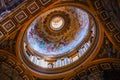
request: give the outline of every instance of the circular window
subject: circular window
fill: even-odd
[[[59,30],[63,27],[64,27],[65,22],[63,18],[64,17],[59,16],[55,16],[51,19],[50,24],[51,29],[55,30]]]

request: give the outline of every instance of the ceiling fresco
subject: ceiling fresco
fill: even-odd
[[[88,31],[90,23],[89,20],[89,14],[88,14],[84,11],[78,8],[74,7],[58,7],[60,8],[51,9],[51,10],[46,12],[46,13],[40,15],[39,19],[38,17],[34,22],[33,21],[29,28],[27,32],[27,36],[28,44],[26,45],[30,45],[30,48],[37,51],[38,52],[44,54],[50,54],[48,55],[55,54],[61,54],[69,52],[73,49],[77,47],[75,46],[78,46],[86,36],[89,30]],[[50,29],[51,22],[51,18],[53,18],[53,16],[56,16],[62,18],[59,16],[61,16],[65,19],[63,20],[65,25],[63,25],[62,29],[58,30]],[[63,14],[57,13],[58,14],[54,13],[58,11],[62,11],[64,13],[68,14],[68,17],[70,17],[70,21],[67,26],[66,24],[67,24],[66,20],[68,19],[63,17],[66,17]],[[45,26],[43,24],[43,22],[46,17],[48,21],[49,20],[47,24],[49,25]],[[67,28],[67,27],[71,27],[65,32],[61,32],[61,30],[63,30]],[[54,15],[50,17],[49,18],[45,16],[47,16],[51,14]],[[48,27],[49,30],[46,31],[44,28],[45,27]],[[60,24],[56,25],[56,26],[60,26],[58,25]],[[54,34],[55,32],[56,34],[55,36]],[[58,33],[61,35],[57,35]],[[71,12],[75,11],[74,12],[74,13]],[[54,33],[52,33],[53,30]],[[73,21],[74,19],[74,23]],[[50,33],[51,30],[51,34]]]

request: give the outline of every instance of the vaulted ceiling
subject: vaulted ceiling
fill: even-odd
[[[120,79],[119,74],[120,76],[120,21],[120,0],[1,0],[0,3],[0,80],[104,80],[118,80]],[[56,8],[67,6],[67,7],[71,6],[79,8],[83,10],[87,13],[91,15],[90,17],[93,17],[89,20],[91,21],[94,19],[97,27],[95,27],[95,36],[93,43],[90,47],[85,53],[86,54],[82,56],[78,59],[67,65],[64,65],[54,69],[55,68],[39,68],[34,64],[30,63],[26,61],[26,58],[22,59],[21,54],[23,54],[22,51],[23,47],[21,41],[25,42],[27,40],[24,36],[26,30],[28,26],[30,26],[33,21],[34,23],[36,19],[41,15],[43,20],[44,19],[43,14],[46,13],[48,17],[46,19],[43,24],[39,23],[39,25],[45,25],[44,28],[48,28],[45,26],[49,26],[51,25],[47,25],[51,19],[48,19],[52,16],[50,14],[54,15],[55,14],[62,14],[59,16],[64,16],[59,19],[63,21],[67,21],[67,23],[65,23],[65,30],[63,24],[63,29],[61,27],[60,29],[55,28],[50,29],[51,33],[48,31],[44,32],[47,34],[52,34],[46,38],[52,41],[56,41],[60,39],[57,36],[61,35],[65,32],[67,32],[69,28],[69,24],[71,20],[71,16],[66,16],[69,12],[65,12],[66,8],[59,12],[55,11],[57,12],[52,13],[46,12]],[[55,58],[48,57],[43,59],[49,62],[55,61],[59,58],[62,61],[64,57],[63,56],[74,59],[73,57],[77,55],[78,54],[72,54],[75,52],[71,52],[70,54],[55,56]],[[77,29],[73,26],[77,26],[76,19],[73,22],[72,27],[72,31],[65,35],[70,37],[72,32],[77,32]],[[93,39],[88,37],[92,34],[88,33],[87,37],[83,40],[91,40]],[[72,12],[71,11],[70,15],[75,13],[74,9],[72,14]],[[53,27],[57,27],[56,26],[54,26],[59,24],[55,24],[51,26]],[[42,34],[38,36],[40,36],[47,37]],[[74,51],[79,48],[80,46],[74,49]],[[59,30],[63,30],[56,32],[56,29]],[[40,34],[40,30],[37,32]],[[53,36],[56,36],[56,37],[53,38]],[[84,47],[83,45],[82,48]]]

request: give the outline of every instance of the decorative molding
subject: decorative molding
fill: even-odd
[[[107,27],[109,31],[114,31],[115,30],[115,26],[114,26],[113,22],[109,21],[111,22],[106,23],[106,27]]]
[[[114,71],[112,72],[116,71],[120,71],[120,60],[118,59],[113,59],[107,58],[109,59],[105,59],[97,60],[92,62],[86,66],[82,68],[78,71],[77,70],[76,74],[73,74],[75,75],[71,77],[70,75],[70,77],[65,79],[66,80],[84,80],[92,78],[94,78],[92,75],[96,76],[96,79],[98,76],[98,79],[101,74],[101,78],[103,76],[105,71]],[[97,78],[96,80],[98,80]]]
[[[16,70],[17,70],[19,74],[23,73],[23,71],[21,67],[20,66],[16,66],[15,69]]]
[[[2,61],[6,59],[7,59],[7,57],[3,55],[0,55],[0,61]]]
[[[103,25],[103,27],[105,30],[108,37],[112,43],[113,44],[117,46],[115,46],[118,51],[120,51],[120,44],[117,43],[120,43],[120,38],[119,27],[116,25],[119,25],[119,21],[117,21],[117,23],[115,23],[116,21],[115,22],[116,18],[115,20],[114,17],[117,18],[117,16],[114,10],[115,8],[116,7],[117,9],[117,6],[113,5],[114,4],[116,3],[113,1],[110,3],[114,3],[112,4],[110,4],[106,5],[108,1],[108,0],[107,1],[99,0],[95,0],[91,1],[91,2],[93,6],[92,9],[93,7],[98,17]],[[115,7],[112,7],[113,6]]]
[[[50,2],[52,1],[50,0],[40,0],[40,1],[43,6],[49,3]]]
[[[6,71],[1,71],[1,76],[2,75],[5,73],[8,74],[4,77],[8,77],[9,74],[9,77],[14,77],[11,79],[24,80],[33,80],[33,77],[28,73],[30,72],[26,71],[27,70],[23,67],[25,66],[21,66],[23,65],[17,60],[15,56],[8,52],[3,50],[0,50],[0,66],[2,66],[0,69],[1,70],[1,69]],[[2,79],[7,79],[3,77],[2,77]],[[14,70],[14,74],[13,72]]]
[[[0,40],[4,35],[0,30]]]
[[[9,65],[14,66],[15,65],[15,61],[11,60],[13,59],[9,59],[6,61]]]
[[[89,67],[88,70],[92,73],[100,71],[99,70],[97,66],[91,66],[93,67]]]
[[[20,23],[24,21],[29,17],[27,15],[23,10],[19,12],[15,15],[15,19],[16,19],[18,23]]]
[[[16,25],[14,23],[10,18],[9,20],[5,22],[2,26],[5,31],[8,32],[12,30],[14,28],[15,28]]]
[[[120,64],[116,63],[112,63],[114,69],[116,70],[120,70]]]
[[[78,77],[80,78],[88,73],[84,70],[77,74]]]
[[[119,32],[114,35],[114,36],[117,42],[120,43],[120,32]]]
[[[14,31],[18,30],[18,28],[21,24],[25,24],[26,20],[27,21],[43,10],[49,5],[49,3],[51,4],[57,1],[51,0],[41,0],[35,1],[37,0],[32,0],[31,2],[27,0],[25,0],[18,6],[20,7],[15,8],[14,11],[12,11],[11,10],[10,15],[6,15],[6,17],[1,20],[0,19],[1,24],[3,24],[5,25],[1,25],[0,36],[0,43],[2,43],[7,37],[3,38],[4,36],[8,35],[6,36],[10,36]],[[1,39],[2,37],[3,39]]]
[[[97,0],[96,2],[95,0],[95,5],[96,9],[101,9],[103,6],[103,4],[101,0]]]
[[[30,80],[27,75],[24,75],[23,78],[25,80]]]
[[[106,13],[108,12],[104,10],[100,12],[100,16],[103,21],[107,20],[109,17],[108,13]]]
[[[32,2],[27,8],[30,13],[32,14],[39,10],[40,8],[36,2]]]
[[[108,70],[112,69],[110,63],[103,63],[101,64],[100,65],[103,70]]]

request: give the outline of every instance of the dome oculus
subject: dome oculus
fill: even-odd
[[[59,16],[56,16],[52,18],[50,22],[50,28],[54,30],[59,30],[63,28],[65,23],[65,19],[64,21],[63,17]]]

